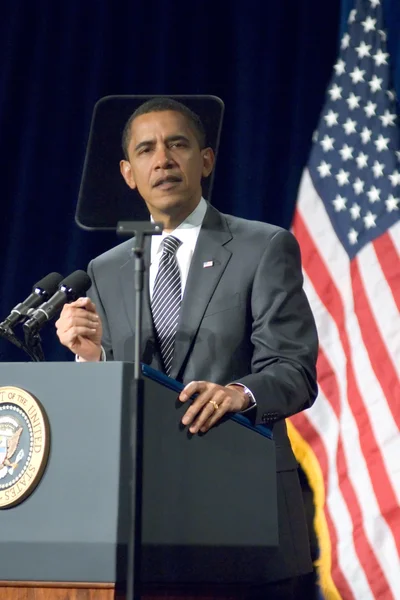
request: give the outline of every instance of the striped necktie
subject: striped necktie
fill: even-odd
[[[154,325],[161,351],[161,354],[166,374],[169,375],[172,362],[175,340],[175,336],[178,322],[181,303],[181,281],[179,268],[176,257],[176,251],[182,242],[173,236],[168,236],[164,239],[163,246],[163,252],[160,260],[159,267],[154,286],[152,301],[151,305]]]

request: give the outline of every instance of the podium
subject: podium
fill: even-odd
[[[128,529],[129,449],[128,412],[133,380],[133,363],[110,362],[106,363],[13,363],[0,365],[0,386],[15,386],[27,391],[40,401],[47,415],[50,429],[50,452],[45,472],[33,493],[17,506],[0,510],[0,599],[84,599],[109,600],[122,597],[126,572]],[[142,571],[142,598],[240,598],[239,591],[250,583],[262,583],[264,568],[270,552],[278,545],[275,450],[270,430],[262,426],[253,427],[244,415],[232,415],[204,435],[192,435],[180,423],[186,407],[176,400],[183,385],[143,365],[144,385]]]

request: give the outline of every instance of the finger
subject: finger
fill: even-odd
[[[207,432],[213,426],[228,412],[229,408],[229,404],[225,401],[221,404],[220,404],[217,410],[215,410],[208,420],[203,423],[200,427],[200,431],[203,433]]]
[[[91,323],[86,320],[78,320],[71,325],[64,328],[59,328],[60,335],[66,335],[70,334],[75,337],[77,331],[81,332],[85,331],[88,332],[88,335],[95,335],[99,333],[99,326]],[[79,336],[82,333],[78,333]]]
[[[92,312],[96,312],[96,307],[92,300],[90,298],[86,297],[81,297],[76,300],[68,305],[67,306],[79,308],[83,308],[88,311]]]
[[[185,425],[190,425],[197,416],[198,414],[208,402],[212,397],[214,392],[211,387],[207,387],[203,392],[199,394],[187,410],[185,414],[182,419],[182,423]]]
[[[80,337],[91,339],[95,338],[97,333],[96,329],[83,326],[79,326],[72,328],[66,332],[57,332],[58,336],[60,340],[63,344],[68,346],[75,343],[77,338]]]
[[[78,320],[84,320],[88,325],[92,323],[95,324],[100,322],[100,319],[97,313],[93,313],[86,310],[82,308],[72,307],[65,308],[62,312],[59,319],[56,322],[56,328],[59,329],[59,328],[66,329],[73,325]]]
[[[213,420],[213,423],[217,422],[227,411],[227,407],[225,401],[226,395],[223,390],[219,390],[216,394],[213,394],[211,398],[207,402],[195,421],[192,424],[190,428],[191,433],[196,433],[204,427],[208,421]],[[208,426],[205,430],[208,430]]]
[[[192,381],[184,387],[182,391],[179,396],[179,399],[182,403],[188,400],[196,393],[200,393],[205,389],[207,382],[203,381]]]
[[[189,431],[195,435],[201,428],[212,416],[216,411],[214,405],[208,402],[203,408],[199,415],[189,427]]]
[[[99,317],[92,313],[89,313],[83,310],[78,309],[74,309],[74,311],[64,316],[64,317],[60,322],[59,326],[68,329],[75,325],[85,325],[91,327],[96,327],[100,322]]]

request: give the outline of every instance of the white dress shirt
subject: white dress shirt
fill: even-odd
[[[190,266],[197,241],[200,231],[207,209],[207,204],[204,198],[201,198],[200,202],[191,214],[174,230],[168,233],[164,231],[161,235],[151,236],[151,259],[149,273],[149,288],[150,298],[152,299],[155,281],[159,265],[163,250],[163,242],[166,237],[170,235],[179,239],[182,243],[177,250],[176,255],[178,265],[181,277],[181,293],[183,297]]]

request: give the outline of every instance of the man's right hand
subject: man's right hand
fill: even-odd
[[[102,324],[93,302],[89,298],[83,297],[71,303],[64,305],[59,318],[55,323],[58,337],[61,343],[67,347],[82,360],[94,362],[100,360],[101,354]]]

